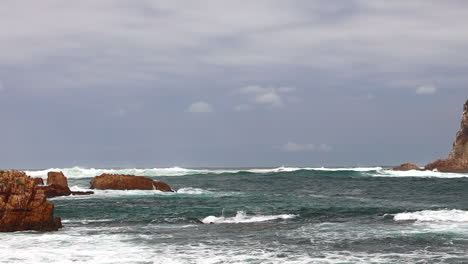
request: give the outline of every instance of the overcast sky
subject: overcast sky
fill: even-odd
[[[422,165],[435,159],[447,156],[459,125],[462,106],[468,96],[468,0],[350,0],[286,1],[264,0],[209,1],[91,0],[70,1],[48,0],[1,0],[0,5],[0,154],[0,168],[37,168],[83,166],[87,167],[236,166],[316,166],[391,165],[409,161]]]

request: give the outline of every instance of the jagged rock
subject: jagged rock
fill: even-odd
[[[93,178],[90,183],[92,189],[102,189],[125,190],[136,190],[134,189],[143,190],[158,190],[168,192],[173,192],[172,188],[164,182],[154,181],[151,179],[140,176],[131,175],[111,174],[103,174]]]
[[[403,171],[414,170],[421,170],[420,167],[414,164],[410,163],[405,163],[393,168],[393,170]]]
[[[37,185],[44,185],[44,182],[42,178],[32,178],[32,179],[36,184]]]
[[[67,179],[63,173],[61,172],[54,172],[50,171],[52,172],[48,172],[47,183],[49,185],[56,185],[64,187],[68,187],[68,183]]]
[[[436,170],[440,172],[449,172],[464,173],[468,173],[468,160],[458,159],[440,159],[426,165],[425,168],[427,170]]]
[[[464,105],[464,109],[461,120],[461,125],[460,130],[456,133],[456,138],[453,144],[452,150],[448,158],[449,159],[441,159],[428,164],[424,168],[428,170],[433,170],[435,169],[441,172],[455,172],[464,173],[468,172],[468,99]]]
[[[46,197],[43,190],[36,186],[33,179],[29,178],[24,172],[9,170],[11,171],[0,171],[0,232],[6,232],[30,230],[45,231],[52,231],[57,230],[62,227],[60,218],[54,218],[53,213],[54,205],[47,202]]]
[[[456,138],[453,144],[452,150],[449,156],[449,159],[461,159],[467,161],[468,161],[468,99],[464,105],[464,110],[461,119],[461,123],[460,130],[456,133]]]
[[[79,195],[88,195],[93,194],[95,193],[91,191],[85,192],[72,192],[69,188],[67,179],[63,173],[61,172],[48,172],[48,176],[47,181],[48,185],[46,186],[38,186],[39,188],[43,190],[47,198],[51,198],[60,196]]]

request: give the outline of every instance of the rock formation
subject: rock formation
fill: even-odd
[[[103,174],[93,178],[90,183],[92,189],[102,189],[125,190],[158,190],[166,192],[173,192],[172,188],[167,184],[163,182],[157,181],[147,178],[140,176],[129,175],[113,174]]]
[[[417,165],[410,163],[404,163],[397,167],[394,167],[393,170],[405,171],[412,170],[422,170]]]
[[[44,185],[43,179],[41,178],[32,178],[33,180],[36,184],[37,185]]]
[[[29,178],[24,172],[9,170],[11,171],[0,171],[0,232],[22,231],[26,230],[49,231],[57,230],[62,227],[60,218],[54,218],[53,213],[54,205],[47,202],[44,190],[40,189],[35,183],[33,179]]]
[[[436,169],[441,172],[468,172],[468,99],[464,105],[464,109],[461,120],[461,127],[457,134],[456,133],[456,138],[453,144],[452,150],[448,158],[435,161],[425,166],[425,169],[430,170]]]
[[[47,198],[57,197],[59,196],[80,195],[86,195],[93,194],[93,192],[72,192],[69,188],[67,179],[63,173],[61,172],[48,172],[47,184],[49,185],[45,186],[38,186],[38,188],[42,189],[44,192]]]

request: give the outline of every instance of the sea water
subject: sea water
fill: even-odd
[[[154,190],[95,190],[95,195],[61,197],[50,199],[55,205],[55,215],[62,218],[63,228],[56,232],[17,232],[0,234],[0,263],[468,263],[468,174],[444,173],[428,171],[390,171],[380,167],[362,168],[291,168],[207,169],[163,168],[139,169],[91,169],[74,167],[26,171],[29,176],[46,178],[47,171],[64,171],[72,190],[79,191],[89,190],[89,182],[94,176],[104,173],[116,173],[140,175],[163,181],[171,185],[178,192],[166,193]]]

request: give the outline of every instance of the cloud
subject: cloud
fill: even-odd
[[[436,87],[431,85],[426,85],[428,86],[421,86],[416,89],[416,94],[421,95],[431,95],[435,93],[436,93],[437,89]]]
[[[286,152],[328,152],[332,150],[332,147],[326,144],[300,144],[292,142],[288,142],[280,147],[280,149]]]
[[[234,107],[234,111],[239,112],[245,112],[251,110],[251,106],[247,104],[240,104]]]
[[[284,94],[291,93],[297,90],[293,87],[277,87],[279,88],[271,87],[263,87],[255,85],[243,87],[239,89],[239,93],[249,96],[249,100],[253,103],[267,105],[273,107],[280,107],[284,106]]]
[[[205,113],[214,112],[214,109],[212,105],[206,102],[202,101],[198,101],[193,103],[188,107],[186,111],[188,112],[195,113]]]

